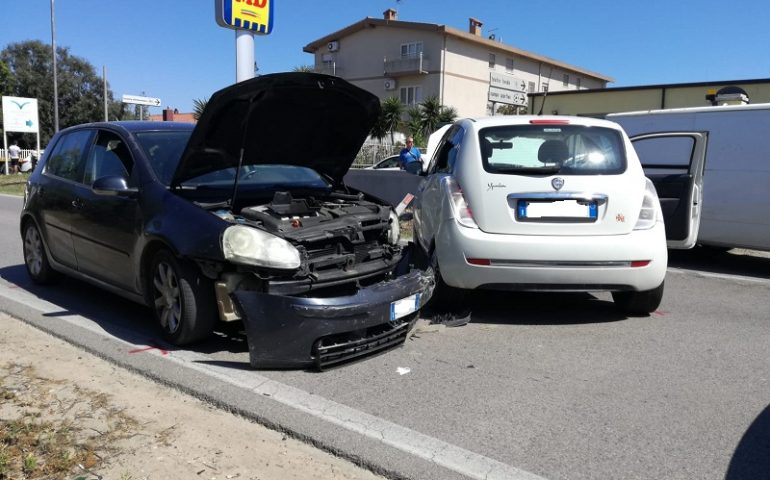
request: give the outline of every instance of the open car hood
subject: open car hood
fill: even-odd
[[[221,90],[212,95],[192,134],[179,163],[171,184],[175,186],[201,175],[230,167],[237,167],[242,154],[242,165],[271,164],[295,165],[309,167],[339,183],[353,162],[357,153],[378,117],[380,110],[378,97],[337,77],[310,73],[278,73],[247,80]]]

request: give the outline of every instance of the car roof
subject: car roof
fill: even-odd
[[[148,121],[140,121],[124,121],[102,122],[96,122],[77,125],[69,128],[99,128],[118,127],[130,132],[145,131],[172,130],[192,130],[196,124],[180,122]]]

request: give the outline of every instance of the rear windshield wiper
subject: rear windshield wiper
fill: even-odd
[[[502,173],[525,174],[549,174],[558,173],[561,167],[557,166],[553,166],[549,167],[499,167],[494,169],[494,173]]]

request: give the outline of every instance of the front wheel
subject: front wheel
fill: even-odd
[[[155,254],[152,264],[150,284],[154,312],[166,340],[175,345],[185,345],[206,338],[213,330],[216,319],[213,284],[201,275],[192,264],[178,260],[168,250],[161,250]]]
[[[631,315],[644,315],[654,312],[659,306],[662,300],[664,288],[664,281],[659,286],[653,289],[644,291],[634,291],[612,292],[612,298],[618,308]]]

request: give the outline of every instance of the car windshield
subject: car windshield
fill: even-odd
[[[601,174],[618,174],[624,172],[626,165],[621,133],[616,130],[608,128],[577,125],[515,125],[491,127],[480,130],[479,139],[483,168],[490,173],[533,174],[551,174],[555,173],[584,175]]]
[[[137,132],[136,135],[138,141],[144,150],[152,168],[159,180],[166,186],[169,186],[185,147],[189,140],[192,130],[169,130],[167,131],[155,131]]]
[[[241,187],[257,189],[280,188],[305,189],[328,189],[331,185],[319,173],[308,167],[278,164],[265,164],[263,165],[244,165],[239,172],[239,183]],[[170,185],[184,149],[190,137],[191,131],[156,131],[140,132],[135,135],[148,157],[151,167],[160,181],[166,186]],[[227,167],[187,180],[180,185],[184,188],[193,189],[201,188],[222,189],[230,189],[235,179],[235,167]]]

